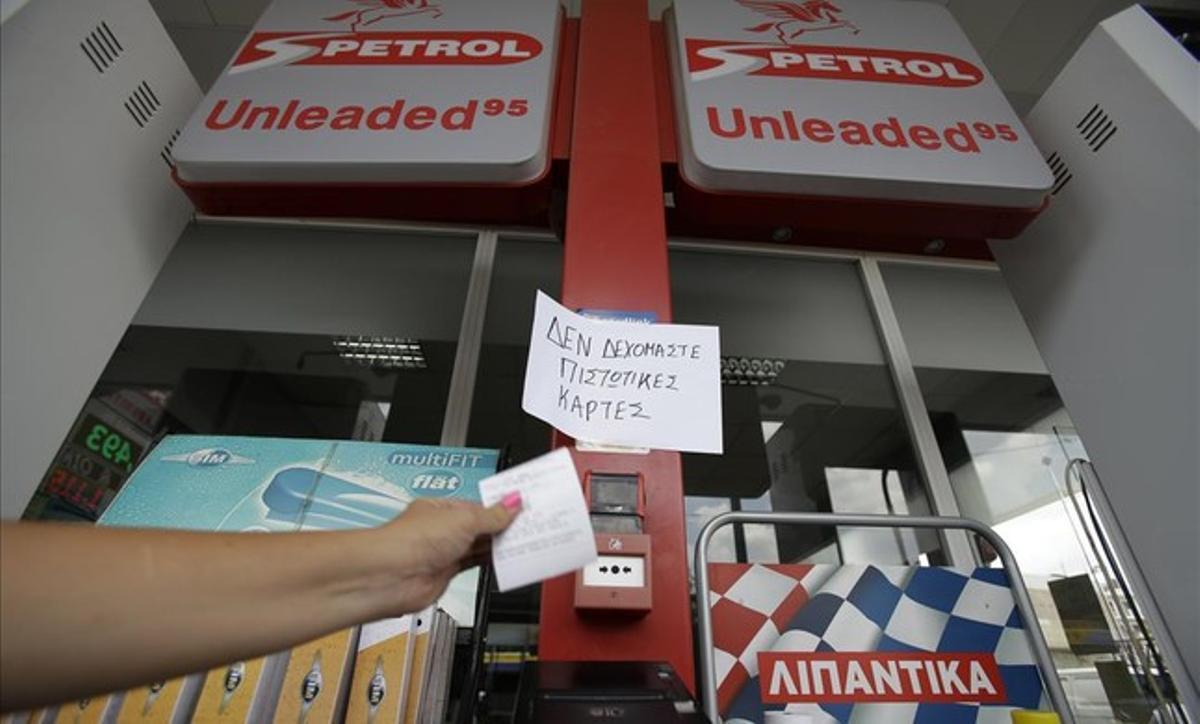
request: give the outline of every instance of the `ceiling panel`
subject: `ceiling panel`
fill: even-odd
[[[151,4],[164,25],[179,24],[213,25],[214,21],[205,4],[202,0],[151,0]]]
[[[1085,31],[1085,23],[1101,0],[1027,0],[1021,6],[991,49],[983,54],[984,60],[1003,89],[1015,92],[1032,92],[1047,69],[1069,44]]]
[[[1061,39],[1057,54],[1043,66],[1041,74],[1037,80],[1028,90],[1036,93],[1040,96],[1064,67],[1090,33],[1098,24],[1137,3],[1132,0],[1098,0],[1090,14],[1081,19],[1073,37]],[[1191,9],[1200,9],[1200,0],[1188,0]],[[1172,2],[1155,2],[1151,4],[1159,7],[1169,6]]]
[[[207,92],[241,44],[245,36],[245,30],[236,28],[182,24],[167,25],[168,34],[176,45],[200,87]]]
[[[1008,25],[1027,0],[989,0],[985,2],[978,0],[949,0],[948,7],[982,56],[992,49]]]
[[[269,3],[269,0],[204,0],[219,25],[249,27],[253,25]]]

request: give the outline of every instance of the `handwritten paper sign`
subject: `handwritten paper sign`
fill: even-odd
[[[552,452],[488,478],[480,482],[481,499],[484,505],[494,505],[512,490],[520,491],[522,498],[522,510],[512,525],[493,540],[492,553],[498,588],[503,592],[579,569],[597,558],[595,538],[575,467],[568,448],[560,448]]]
[[[720,454],[723,450],[721,420],[719,332],[717,327],[591,320],[565,308],[540,291],[537,297],[522,404],[524,410],[577,439],[603,444]]]

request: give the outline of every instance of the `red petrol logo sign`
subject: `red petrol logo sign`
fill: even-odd
[[[303,33],[285,32],[254,32],[235,59],[228,72],[234,74],[276,66],[488,66],[517,64],[541,55],[544,46],[535,38],[522,33],[506,31],[356,31]]]
[[[685,42],[688,70],[692,80],[697,81],[739,73],[754,76],[859,81],[949,87],[971,87],[984,79],[983,70],[968,61],[941,53],[873,48],[805,44],[797,42],[801,36],[819,31],[844,30],[856,35],[862,31],[855,23],[843,17],[843,10],[831,0],[806,0],[799,2],[784,0],[737,0],[738,4],[768,18],[767,22],[743,28],[746,32],[775,34],[778,43],[762,43],[687,38]]]
[[[747,31],[759,33],[773,31],[782,43],[789,43],[804,33],[844,28],[857,35],[861,30],[852,22],[841,17],[843,10],[830,0],[808,0],[798,3],[781,0],[737,0],[739,4],[772,19],[767,22],[746,28]]]
[[[1008,701],[997,663],[992,655],[980,653],[917,653],[895,652],[846,653],[760,652],[758,656],[761,695],[764,703],[877,703],[902,702],[1003,704]]]
[[[430,15],[433,19],[442,16],[441,8],[428,0],[355,0],[360,7],[324,18],[328,22],[346,22],[352,31],[357,31],[362,27],[393,18],[402,18],[417,15]]]
[[[945,54],[928,52],[819,45],[768,44],[687,38],[686,45],[688,71],[694,82],[741,72],[749,76],[795,78],[813,78],[846,81],[860,81],[959,88],[977,85],[984,79],[983,71],[971,62]]]

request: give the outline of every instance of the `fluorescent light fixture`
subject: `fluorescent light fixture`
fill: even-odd
[[[776,378],[783,370],[786,365],[786,360],[776,359],[741,357],[721,357],[721,377],[724,384],[736,385],[761,386],[773,384]]]
[[[348,363],[379,369],[426,369],[427,363],[421,345],[417,340],[405,338],[376,336],[348,336],[335,339],[333,345],[339,357]]]

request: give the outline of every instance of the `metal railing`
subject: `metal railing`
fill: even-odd
[[[904,516],[864,514],[814,513],[765,513],[733,512],[719,515],[710,520],[701,531],[695,550],[696,593],[700,628],[701,667],[704,709],[711,720],[717,724],[721,721],[717,700],[717,687],[711,611],[709,601],[708,545],[717,530],[728,525],[743,524],[842,526],[880,528],[907,528],[966,531],[976,534],[988,542],[998,554],[1009,579],[1016,607],[1021,617],[1031,649],[1051,704],[1064,724],[1075,724],[1065,691],[1058,677],[1050,651],[1037,620],[1032,600],[1011,550],[991,528],[975,520],[955,517]]]
[[[1128,564],[1135,561],[1131,548],[1120,527],[1092,463],[1084,458],[1073,458],[1065,469],[1065,496],[1074,511],[1095,563],[1094,569],[1104,586],[1096,586],[1106,594],[1096,596],[1106,610],[1116,632],[1122,639],[1122,658],[1127,665],[1140,673],[1156,703],[1156,711],[1169,710],[1172,722],[1196,721],[1196,713],[1200,711],[1200,697],[1186,673],[1179,650],[1170,636],[1149,587],[1138,566]],[[1084,506],[1080,505],[1077,494],[1083,498]]]

